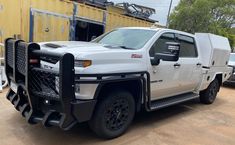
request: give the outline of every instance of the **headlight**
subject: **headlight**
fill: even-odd
[[[88,67],[92,65],[92,61],[90,60],[75,60],[75,67],[84,67],[84,68]]]

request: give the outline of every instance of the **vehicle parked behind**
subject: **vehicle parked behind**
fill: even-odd
[[[235,83],[235,53],[231,53],[230,58],[228,64],[229,66],[233,68],[233,73],[229,79],[223,84],[227,85],[232,85],[230,84],[234,85]]]

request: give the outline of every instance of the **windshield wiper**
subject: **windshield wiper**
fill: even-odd
[[[104,47],[115,48],[119,48],[131,50],[136,50],[134,48],[130,48],[125,46],[119,45],[121,46],[117,45],[107,45]]]
[[[130,48],[125,46],[116,46],[124,49],[133,50],[134,50],[134,48]]]

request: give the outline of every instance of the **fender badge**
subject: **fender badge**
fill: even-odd
[[[133,54],[132,53],[131,58],[142,58],[144,56],[141,54]]]

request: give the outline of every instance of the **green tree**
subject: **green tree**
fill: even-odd
[[[225,36],[229,38],[231,46],[235,46],[235,33],[233,28],[232,30],[232,25],[235,24],[235,0],[181,0],[179,4],[175,9],[171,15],[170,18],[170,22],[169,26],[170,28],[188,32],[193,33],[197,32],[201,32],[212,33]]]

